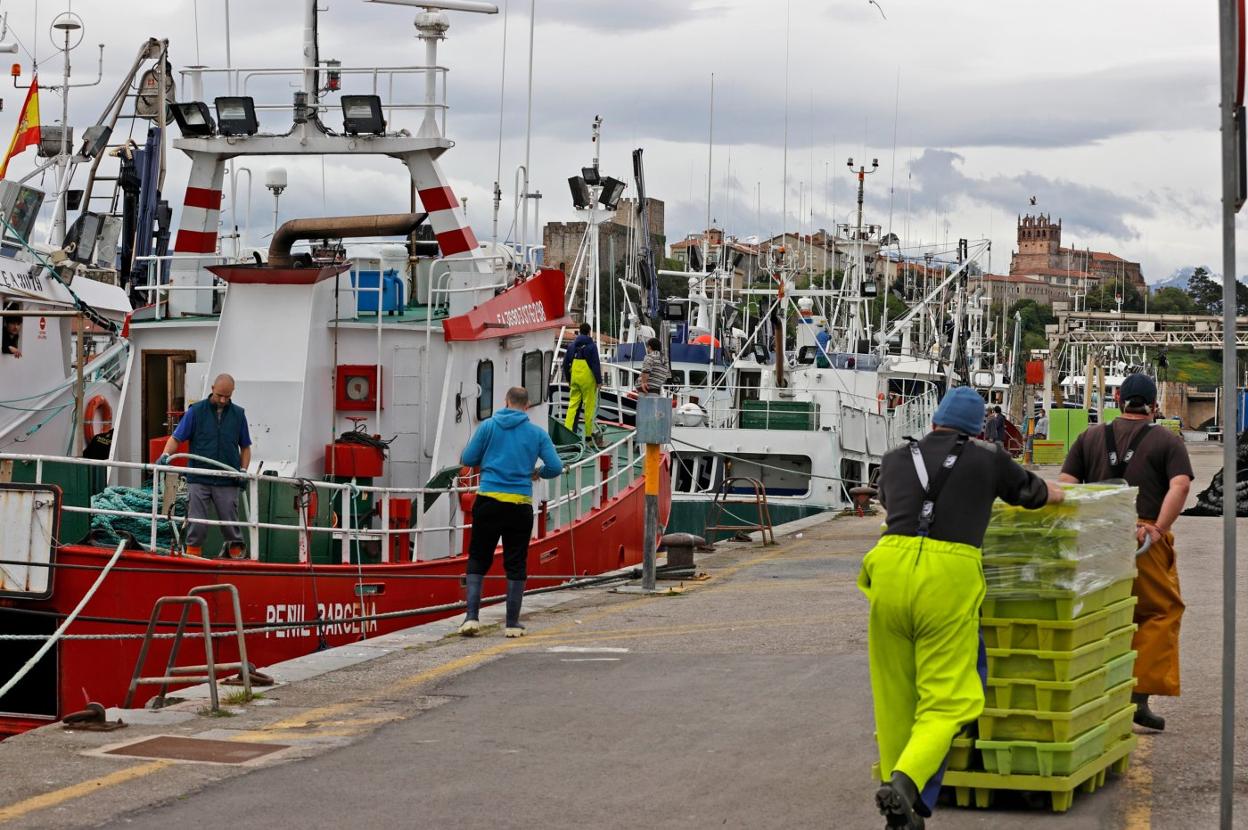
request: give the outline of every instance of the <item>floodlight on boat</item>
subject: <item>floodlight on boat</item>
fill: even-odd
[[[574,206],[579,209],[587,209],[593,206],[593,199],[589,191],[586,180],[581,176],[575,176],[568,179],[569,186],[571,193]]]
[[[496,4],[471,0],[365,0],[365,2],[413,7],[428,10],[461,11],[488,14],[498,14],[498,8]]]
[[[385,121],[382,114],[381,98],[376,95],[344,95],[341,99],[341,104],[344,116],[344,131],[349,134],[367,133],[381,135],[385,129]]]
[[[206,103],[197,101],[189,102],[175,103],[173,107],[174,117],[183,135],[189,137],[210,136],[214,134],[215,124]]]
[[[258,121],[255,109],[254,99],[249,96],[229,96],[227,97],[217,97],[214,102],[217,118],[218,129],[221,135],[232,136],[242,135],[247,136],[254,135],[258,130]]]
[[[581,176],[588,185],[596,186],[602,183],[600,172],[596,166],[582,168],[582,172]]]
[[[598,198],[599,203],[610,210],[615,210],[625,189],[625,183],[610,176],[602,178],[602,188]]]

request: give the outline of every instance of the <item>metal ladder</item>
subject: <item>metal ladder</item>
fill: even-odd
[[[709,512],[705,533],[707,539],[713,547],[715,543],[715,533],[721,531],[729,531],[734,533],[759,532],[764,547],[770,544],[776,544],[767,503],[766,490],[758,479],[738,476],[725,478],[716,492]],[[738,524],[718,524],[725,513],[731,518],[737,518],[726,509],[729,504],[753,505],[757,512],[758,521],[754,523]],[[753,490],[753,499],[746,498],[734,501],[729,499],[732,486],[738,482],[747,483]]]
[[[124,703],[122,708],[130,709],[138,685],[160,684],[161,688],[153,707],[158,709],[163,707],[169,684],[190,681],[207,682],[209,686],[211,709],[215,714],[219,709],[217,678],[220,672],[237,670],[242,681],[246,698],[251,699],[251,672],[247,657],[239,594],[236,586],[228,583],[195,587],[187,596],[169,596],[159,598],[154,605]],[[209,608],[203,594],[226,592],[230,593],[239,657],[239,662],[215,663]],[[181,606],[181,613],[164,674],[158,677],[140,677],[151,646],[161,611],[165,606]],[[175,664],[192,606],[200,610],[204,641],[205,665],[179,666]]]

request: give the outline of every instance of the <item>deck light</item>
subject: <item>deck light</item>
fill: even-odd
[[[596,186],[602,183],[602,180],[598,168],[594,166],[582,168],[582,177],[588,185]]]
[[[381,135],[385,129],[385,121],[383,117],[380,97],[376,95],[344,95],[341,99],[341,104],[344,116],[344,131],[349,134],[371,133]]]
[[[184,136],[193,137],[201,137],[211,136],[215,129],[215,124],[207,106],[204,102],[193,101],[195,102],[175,103],[173,107],[173,114]]]
[[[588,188],[586,180],[581,176],[573,176],[568,179],[569,186],[571,193],[574,206],[579,209],[587,209],[592,207],[593,200]]]
[[[599,195],[598,202],[610,210],[615,210],[625,189],[625,183],[610,176],[602,178],[602,189]]]
[[[221,135],[232,136],[247,136],[254,135],[258,130],[258,122],[255,110],[254,98],[248,96],[233,96],[229,97],[217,97],[214,102],[216,111],[218,128]]]

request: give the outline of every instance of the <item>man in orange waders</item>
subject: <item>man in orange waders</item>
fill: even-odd
[[[1184,605],[1180,593],[1172,525],[1184,507],[1194,475],[1183,440],[1170,430],[1152,425],[1158,390],[1152,378],[1138,372],[1127,377],[1116,394],[1123,414],[1111,423],[1084,431],[1072,446],[1058,480],[1072,482],[1124,479],[1139,490],[1137,501],[1137,542],[1152,539],[1150,548],[1136,559],[1138,572],[1133,593],[1138,599],[1133,621],[1139,626],[1132,643],[1138,655],[1135,667],[1135,723],[1149,729],[1164,730],[1166,720],[1149,709],[1149,695],[1176,696],[1180,695],[1179,634]]]

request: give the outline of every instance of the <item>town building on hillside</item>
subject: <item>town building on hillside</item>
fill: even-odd
[[[621,199],[614,217],[599,226],[599,250],[601,273],[611,275],[616,274],[621,263],[625,262],[629,254],[629,226],[637,221],[637,200],[632,198]],[[543,265],[570,273],[587,230],[587,223],[582,221],[546,223],[543,229]],[[664,204],[662,200],[648,197],[650,228],[650,246],[660,256],[666,244]]]
[[[1017,250],[1012,253],[1009,275],[1033,277],[1045,283],[1054,290],[1050,293],[1055,300],[1066,301],[1082,290],[1097,287],[1104,279],[1131,285],[1141,291],[1146,290],[1139,263],[1126,260],[1112,253],[1085,249],[1066,248],[1062,246],[1062,224],[1060,218],[1055,224],[1049,215],[1041,214],[1034,216],[1029,214],[1018,217],[1017,232]]]
[[[695,248],[700,256],[709,247],[709,261],[713,264],[721,261],[726,253],[732,276],[732,288],[736,290],[748,287],[759,275],[759,246],[725,235],[722,229],[712,227],[702,233],[691,234],[670,246],[670,257],[689,267],[690,250]],[[702,263],[703,267],[709,267],[706,263]]]
[[[1039,275],[993,274],[984,274],[970,279],[969,288],[973,291],[977,288],[982,288],[984,299],[991,305],[999,304],[1006,309],[1020,300],[1030,299],[1041,305],[1051,305],[1055,302],[1066,302],[1070,297],[1071,289]]]

